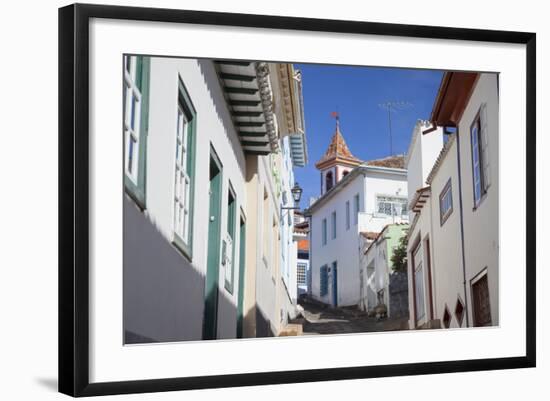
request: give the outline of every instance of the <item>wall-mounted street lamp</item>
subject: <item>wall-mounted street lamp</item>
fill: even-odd
[[[291,190],[292,197],[294,201],[294,205],[299,204],[303,190],[299,185],[297,181]],[[299,206],[290,206],[292,207],[281,206],[281,210],[295,210],[299,209]]]

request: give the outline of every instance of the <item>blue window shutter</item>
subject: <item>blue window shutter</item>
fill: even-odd
[[[328,269],[327,265],[325,265],[320,268],[320,296],[325,296],[328,292]]]

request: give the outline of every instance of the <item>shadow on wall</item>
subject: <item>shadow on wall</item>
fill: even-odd
[[[272,329],[271,324],[269,320],[266,315],[262,311],[257,303],[255,309],[254,307],[255,312],[250,313],[255,313],[256,321],[256,338],[267,337],[274,337],[275,335]]]
[[[219,83],[219,79],[212,60],[204,60],[198,59],[197,63],[204,78],[204,83],[210,96],[213,105],[216,111],[217,115],[223,126],[228,140],[231,144],[231,147],[235,158],[238,162],[241,176],[245,176],[245,158],[239,138],[239,137],[235,131],[233,121],[228,109],[224,94]]]
[[[205,277],[171,244],[167,240],[131,201],[125,196],[124,201],[123,276],[123,304],[124,344],[130,344],[202,340],[205,291]],[[236,335],[236,327],[237,311],[235,305],[223,294],[224,290],[220,290],[218,297],[218,333],[223,337]]]
[[[173,246],[135,205],[133,201],[124,196],[123,281],[123,312],[124,336],[123,343],[127,345],[166,342],[194,341],[203,340],[203,331],[205,294],[205,277]],[[237,337],[237,309],[233,301],[227,297],[222,285],[218,293],[217,324],[217,339],[231,339]],[[272,323],[257,303],[243,319],[256,321],[256,337],[275,337]]]

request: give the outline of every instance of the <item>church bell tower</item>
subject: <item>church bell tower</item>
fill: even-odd
[[[336,125],[335,130],[328,148],[324,155],[314,166],[321,172],[321,196],[331,189],[355,167],[361,164],[361,160],[352,155],[347,145],[341,132],[338,113],[332,113],[336,120]]]

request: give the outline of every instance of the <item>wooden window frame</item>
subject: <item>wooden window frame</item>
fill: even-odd
[[[398,217],[402,218],[408,216],[407,205],[407,199],[408,198],[396,195],[380,194],[376,194],[375,199],[375,215],[381,217],[381,216]],[[379,211],[379,203],[385,203],[389,204],[391,209],[391,213],[389,214]],[[402,208],[400,214],[394,213],[395,208],[396,210],[396,205],[398,205],[400,204]]]
[[[124,149],[124,184],[125,192],[131,197],[141,210],[146,209],[146,164],[147,142],[149,115],[150,73],[150,58],[145,56],[124,55],[123,62],[123,121],[122,121]],[[139,103],[137,112],[137,126],[132,130],[127,121],[128,115],[128,99],[127,92],[129,89],[133,95],[139,94]],[[129,147],[130,139],[134,140],[132,162],[130,169],[128,168],[129,164]],[[126,70],[129,61],[131,71]]]
[[[475,301],[473,287],[477,282],[486,277],[487,281],[487,285],[489,285],[488,267],[486,266],[479,272],[470,280],[470,295],[472,315],[472,327],[484,327],[475,325],[476,319]],[[491,314],[491,324],[492,326],[493,317]],[[490,297],[489,299],[489,305],[490,303]]]
[[[470,141],[472,176],[472,183],[473,209],[475,211],[485,198],[488,191],[489,185],[487,174],[488,175],[484,153],[487,149],[483,135],[483,130],[481,114],[484,107],[486,108],[486,104],[481,104],[470,126]],[[476,198],[476,188],[475,173],[476,169],[474,159],[474,155],[477,155],[479,169],[480,191],[479,198]],[[477,152],[475,152],[473,140],[474,136],[473,129],[477,127],[477,133],[475,136],[477,143]]]
[[[193,250],[194,204],[195,179],[196,139],[196,129],[197,113],[190,96],[181,77],[178,75],[178,90],[176,111],[182,110],[187,123],[185,127],[187,132],[184,133],[183,139],[186,143],[183,149],[179,149],[178,139],[177,134],[175,140],[175,147],[181,151],[185,149],[185,165],[180,165],[179,169],[185,169],[185,175],[189,181],[189,187],[187,192],[186,199],[188,209],[186,223],[188,227],[183,227],[187,234],[178,232],[176,222],[176,214],[175,210],[178,200],[176,178],[173,182],[173,200],[174,206],[172,209],[173,239],[173,243],[191,262],[193,255]],[[174,175],[178,174],[178,167],[177,152],[174,152]]]
[[[452,181],[451,176],[440,193],[439,198],[440,225],[441,227],[445,223],[452,214],[454,209],[453,201],[452,186]],[[443,203],[445,196],[448,192],[450,196],[450,205],[449,209],[445,212],[443,212]]]
[[[325,192],[327,192],[332,189],[335,185],[335,175],[333,171],[331,170],[330,170],[325,173]],[[330,179],[330,186],[328,185],[329,183],[329,177]]]

